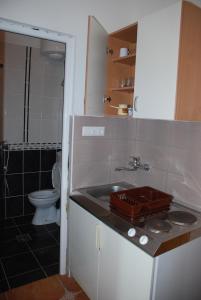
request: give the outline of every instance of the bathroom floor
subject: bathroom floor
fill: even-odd
[[[59,273],[59,232],[60,228],[57,224],[53,224],[38,226],[31,225],[32,216],[24,216],[22,217],[11,218],[4,221],[0,221],[0,293],[9,289],[17,287]]]

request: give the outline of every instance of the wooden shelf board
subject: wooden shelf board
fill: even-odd
[[[134,87],[122,87],[124,88],[118,87],[120,88],[111,88],[110,90],[115,92],[115,91],[119,92],[117,91],[122,92],[133,92],[134,91]]]
[[[111,61],[114,63],[118,63],[130,65],[134,65],[135,61],[135,55],[128,55],[130,56],[122,57],[115,58]]]

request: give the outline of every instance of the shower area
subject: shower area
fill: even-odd
[[[28,194],[37,190],[52,189],[52,167],[56,160],[57,151],[61,151],[62,129],[62,122],[65,46],[63,44],[8,32],[0,31],[0,292],[58,273],[59,269],[59,226],[55,223],[47,225],[35,226],[31,224],[35,209],[29,201]]]

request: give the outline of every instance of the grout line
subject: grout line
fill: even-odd
[[[36,250],[38,250],[38,249],[34,249],[34,250],[30,250],[32,253],[34,257],[37,261],[41,268],[41,269],[44,273],[46,277],[49,277],[44,268],[40,263],[37,257],[34,252]],[[52,248],[56,246],[54,246],[51,246],[47,247],[39,248],[39,249]],[[60,263],[58,262],[54,263],[46,266],[49,266],[54,265]]]
[[[50,248],[56,247],[59,245],[54,244],[56,245],[51,245],[43,247],[32,249],[28,244],[29,248],[30,249],[32,250],[30,251],[37,251],[38,250]]]
[[[33,251],[31,250],[30,250],[32,254],[37,262],[40,268],[45,276],[48,277],[48,276],[44,268],[43,267],[40,263],[37,257]]]
[[[1,245],[2,244],[12,241],[15,241],[16,239],[16,235],[14,238],[6,239],[8,240],[1,241]],[[19,233],[18,231],[17,235]]]
[[[21,231],[17,224],[16,223],[16,227],[19,233],[20,235],[21,233]]]
[[[38,264],[42,271],[45,276],[47,277],[47,275],[45,271],[39,261],[35,254],[29,245],[28,242],[25,242],[31,253]]]
[[[50,233],[53,231],[48,231],[48,232],[53,239],[55,240],[57,245],[60,246],[60,242],[55,238],[53,234]]]
[[[0,259],[0,265],[2,268],[4,275],[5,278],[8,285],[9,290],[11,287],[10,286],[10,282],[9,284],[8,278],[5,271],[1,258]]]
[[[18,223],[17,225],[16,221],[14,217],[13,220],[16,228],[17,227],[18,229]]]
[[[34,249],[31,248],[27,241],[23,242],[27,245],[29,250],[32,251],[32,250],[34,251],[40,249],[48,248],[51,247],[55,247],[55,245],[51,246],[47,246]],[[27,232],[24,232],[21,230],[19,226],[22,226],[23,228],[23,225],[16,225],[16,226],[22,235],[23,234],[27,234],[31,236],[31,234],[36,234],[34,233]],[[50,234],[46,227],[47,226],[44,226],[45,230],[46,230],[45,235],[47,232],[49,236],[55,241],[54,237]],[[43,232],[41,233],[36,233],[38,235],[40,235],[44,234]],[[29,225],[31,224],[24,224],[24,226]],[[56,242],[56,246],[58,245]],[[32,240],[32,237],[31,238]]]
[[[12,255],[4,256],[0,258],[2,260],[3,259],[7,259],[18,256],[18,255],[25,254],[30,252],[29,248],[27,251],[23,251],[19,253]]]
[[[40,263],[37,257],[34,252],[36,250],[40,249],[51,248],[49,247],[45,247],[39,248],[32,250],[32,249],[27,242],[25,242],[29,249],[32,254],[37,262],[42,271],[47,278],[48,276],[48,275],[43,267]],[[56,246],[51,246],[51,247],[55,247]]]
[[[7,230],[11,229],[16,228],[16,224],[12,224],[11,226],[1,226],[0,224],[0,231],[3,230]],[[2,243],[2,240],[1,241]]]
[[[44,267],[50,267],[56,265],[60,264],[59,263],[58,261],[57,263],[53,263],[46,266]]]
[[[22,242],[25,243],[28,247],[28,250],[26,251],[21,252],[13,255],[11,255],[0,257],[0,260],[5,259],[7,259],[18,256],[19,255],[28,253],[42,249],[51,248],[56,247],[57,245],[42,247],[43,248],[30,249],[32,248],[28,245],[27,244],[27,242]],[[54,264],[56,264],[55,262]]]
[[[8,277],[8,281],[10,279],[12,279],[19,276],[25,275],[34,271],[41,270],[40,268],[35,268],[33,269],[32,269],[28,271],[14,275]]]

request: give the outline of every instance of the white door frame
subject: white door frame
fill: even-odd
[[[60,274],[66,274],[67,256],[66,258],[67,248],[67,203],[69,186],[68,181],[69,183],[68,176],[69,178],[68,169],[69,145],[69,127],[70,115],[72,114],[73,92],[74,66],[75,39],[73,36],[66,34],[54,31],[47,29],[39,28],[39,27],[21,23],[6,19],[0,18],[0,30],[4,30],[7,31],[26,35],[39,38],[43,38],[55,41],[62,42],[66,44],[65,71],[64,97],[63,120],[63,127],[62,150],[62,170],[61,193],[61,216],[60,239]]]

